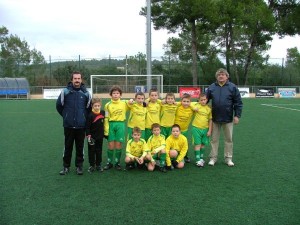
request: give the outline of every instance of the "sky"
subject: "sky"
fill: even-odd
[[[139,15],[140,9],[146,5],[146,0],[50,0],[0,0],[0,26],[4,26],[8,29],[10,34],[16,35],[27,42],[31,49],[35,48],[42,53],[46,60],[47,60],[51,54],[51,59],[71,59],[76,58],[80,55],[81,58],[106,58],[110,56],[116,58],[135,55],[139,52],[146,54],[146,18]],[[297,37],[287,37],[283,39],[276,38],[270,43],[272,47],[268,52],[271,58],[280,60],[286,57],[286,48],[297,47],[300,51],[300,39],[298,35]],[[160,58],[164,53],[163,46],[169,37],[176,36],[173,34],[169,34],[166,29],[157,31],[152,28],[152,35],[151,39],[152,47],[152,58]]]

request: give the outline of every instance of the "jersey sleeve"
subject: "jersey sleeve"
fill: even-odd
[[[181,144],[181,148],[178,156],[177,157],[176,161],[179,162],[181,162],[184,158],[187,152],[188,148],[188,144],[187,140],[183,135],[182,137]]]

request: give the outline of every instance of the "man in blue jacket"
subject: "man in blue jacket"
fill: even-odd
[[[220,135],[221,129],[223,130],[225,143],[224,150],[224,155],[225,163],[229,166],[235,166],[232,160],[233,154],[233,142],[232,138],[233,134],[233,124],[238,124],[241,116],[243,104],[241,98],[239,91],[236,85],[229,81],[229,73],[224,69],[222,68],[217,71],[215,76],[217,81],[209,86],[206,93],[208,100],[212,100],[212,116],[213,124],[211,140],[211,145],[210,160],[208,164],[212,166],[217,162],[219,142]]]
[[[71,78],[71,82],[68,83],[67,87],[63,89],[57,100],[56,105],[56,109],[63,119],[64,135],[65,139],[64,141],[63,168],[60,172],[60,175],[64,175],[68,173],[70,167],[73,148],[74,142],[76,147],[76,156],[75,160],[76,172],[79,176],[83,174],[84,148],[85,130],[86,124],[86,120],[87,116],[90,111],[91,107],[90,108],[91,97],[89,93],[82,82],[82,77],[81,73],[76,71],[72,73]]]

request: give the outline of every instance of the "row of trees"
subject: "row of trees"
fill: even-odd
[[[177,38],[170,38],[164,46],[165,54],[158,60],[153,60],[152,74],[164,74],[164,84],[174,85],[178,84],[191,85],[208,84],[214,81],[214,74],[217,68],[226,67],[230,74],[233,81],[239,85],[300,85],[300,54],[297,48],[288,49],[286,59],[276,64],[269,63],[269,56],[264,54],[270,47],[270,42],[275,34],[282,36],[299,34],[300,28],[300,5],[299,0],[246,0],[242,1],[232,0],[152,0],[152,19],[155,29],[166,29],[170,32],[177,33]],[[136,55],[120,59],[99,59],[85,60],[77,59],[64,62],[52,62],[46,61],[41,52],[35,49],[31,49],[27,42],[15,35],[11,35],[6,27],[0,27],[0,77],[27,77],[31,85],[64,85],[69,79],[69,74],[74,70],[81,70],[88,80],[89,74],[124,74],[125,70],[129,74],[146,74],[146,55],[140,52]],[[146,8],[142,8],[140,14],[145,16]]]
[[[300,5],[299,0],[245,0],[243,1],[235,0],[153,0],[152,9],[152,17],[155,29],[166,29],[170,32],[179,34],[179,38],[170,38],[166,46],[167,50],[172,57],[178,59],[185,61],[192,61],[193,85],[198,83],[198,61],[201,64],[204,59],[213,58],[220,55],[225,57],[227,70],[235,77],[237,84],[248,84],[250,79],[249,72],[253,66],[258,67],[263,66],[267,58],[262,55],[271,47],[267,44],[271,41],[274,34],[278,34],[282,36],[299,34],[300,30]],[[141,10],[141,15],[145,15],[146,9]]]

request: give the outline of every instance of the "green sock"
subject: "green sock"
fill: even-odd
[[[114,151],[109,149],[108,148],[107,153],[108,163],[111,163],[113,161],[113,157]]]
[[[115,152],[115,161],[116,165],[118,163],[120,163],[121,156],[122,150],[123,149],[116,149]]]
[[[160,167],[161,167],[165,166],[166,154],[167,153],[161,153],[160,156]]]
[[[204,155],[204,153],[205,149],[203,148],[201,148],[200,151],[200,159],[203,159]]]
[[[195,157],[196,161],[199,161],[201,158],[201,152],[202,151],[198,150],[193,151],[195,152]]]

